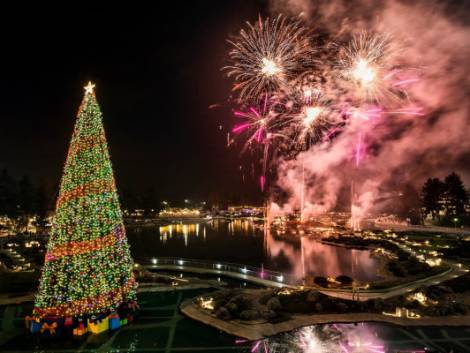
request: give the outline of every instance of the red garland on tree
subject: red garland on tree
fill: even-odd
[[[63,324],[62,320],[67,322],[67,326],[74,326],[70,323],[79,318],[81,326],[77,332],[83,332],[83,319],[91,318],[90,332],[100,331],[94,325],[102,324],[104,317],[111,313],[115,319],[117,310],[124,314],[136,307],[136,283],[133,273],[133,263],[126,237],[124,225],[102,120],[102,115],[94,93],[94,85],[90,83],[85,88],[85,94],[79,110],[64,170],[52,228],[45,258],[45,262],[35,303],[34,314],[36,322],[43,322],[41,330],[51,331],[49,319]]]

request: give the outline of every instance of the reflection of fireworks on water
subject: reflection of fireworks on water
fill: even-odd
[[[274,19],[267,18],[264,22],[260,17],[257,24],[246,23],[249,28],[240,30],[240,35],[234,40],[228,42],[234,47],[229,54],[232,62],[230,66],[223,67],[229,75],[235,78],[234,90],[239,91],[239,101],[257,101],[263,93],[276,91],[286,82],[311,61],[312,53],[307,31],[298,20],[290,20],[280,15]]]
[[[333,325],[340,329],[343,333],[343,339],[340,345],[342,352],[347,353],[385,353],[385,347],[383,343],[379,340],[367,324],[361,323],[359,326],[351,327],[348,325]]]
[[[328,346],[325,342],[321,340],[314,327],[307,327],[300,329],[297,335],[295,343],[300,348],[302,353],[329,353],[331,352]]]
[[[356,326],[346,324],[321,325],[305,327],[293,332],[253,342],[250,349],[250,353],[385,353],[385,348],[381,341],[376,338],[369,326],[363,324]],[[247,340],[237,340],[236,344],[247,343]]]

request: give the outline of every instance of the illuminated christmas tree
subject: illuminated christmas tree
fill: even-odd
[[[85,94],[79,110],[64,169],[52,228],[45,258],[45,262],[35,303],[34,314],[40,318],[55,316],[64,318],[85,317],[109,313],[136,299],[136,284],[132,270],[133,264],[127,241],[103,125],[101,112],[94,93],[94,86],[90,82],[85,88]]]

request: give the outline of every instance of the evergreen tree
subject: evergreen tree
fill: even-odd
[[[47,196],[46,190],[43,184],[42,184],[34,190],[33,206],[34,212],[38,215],[40,219],[44,219],[46,217],[47,213],[48,210],[52,203],[53,202],[50,202]]]
[[[444,194],[445,189],[445,185],[440,179],[436,178],[429,178],[425,183],[422,190],[422,203],[426,213],[432,213],[433,217],[437,216],[438,213],[441,208],[440,202]]]
[[[402,191],[399,198],[396,212],[400,217],[405,218],[410,220],[412,224],[417,224],[421,223],[420,200],[420,196],[418,191],[410,184],[406,184],[402,187]]]
[[[35,300],[35,314],[41,317],[52,315],[72,317],[96,314],[116,309],[123,303],[134,300],[136,296],[136,284],[133,274],[133,265],[127,241],[104,130],[102,122],[102,115],[90,82],[79,110],[62,178],[56,210],[45,259],[45,263],[40,281],[39,290]]]
[[[448,204],[450,213],[454,215],[461,215],[465,213],[465,206],[468,202],[468,195],[463,183],[459,175],[457,175],[454,171],[445,178],[445,194]]]
[[[20,181],[19,186],[19,204],[23,213],[28,214],[34,214],[34,188],[32,183],[29,177],[25,175]]]
[[[0,174],[0,215],[5,215],[9,217],[16,217],[18,212],[18,196],[17,185],[14,179],[10,175],[7,170],[8,169],[4,169]]]
[[[160,200],[156,192],[155,188],[151,187],[146,189],[143,195],[142,200],[142,207],[145,211],[146,215],[153,215],[160,210],[161,206],[160,205]]]

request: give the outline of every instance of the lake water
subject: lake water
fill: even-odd
[[[229,262],[259,267],[263,266],[267,269],[279,271],[294,276],[299,280],[308,276],[337,276],[343,274],[364,282],[377,279],[377,261],[368,250],[358,250],[324,244],[313,238],[295,236],[282,238],[272,234],[260,224],[247,219],[236,219],[231,221],[219,220],[197,223],[175,224],[157,227],[129,228],[127,232],[133,256],[137,261],[148,260],[153,257],[176,257]]]

